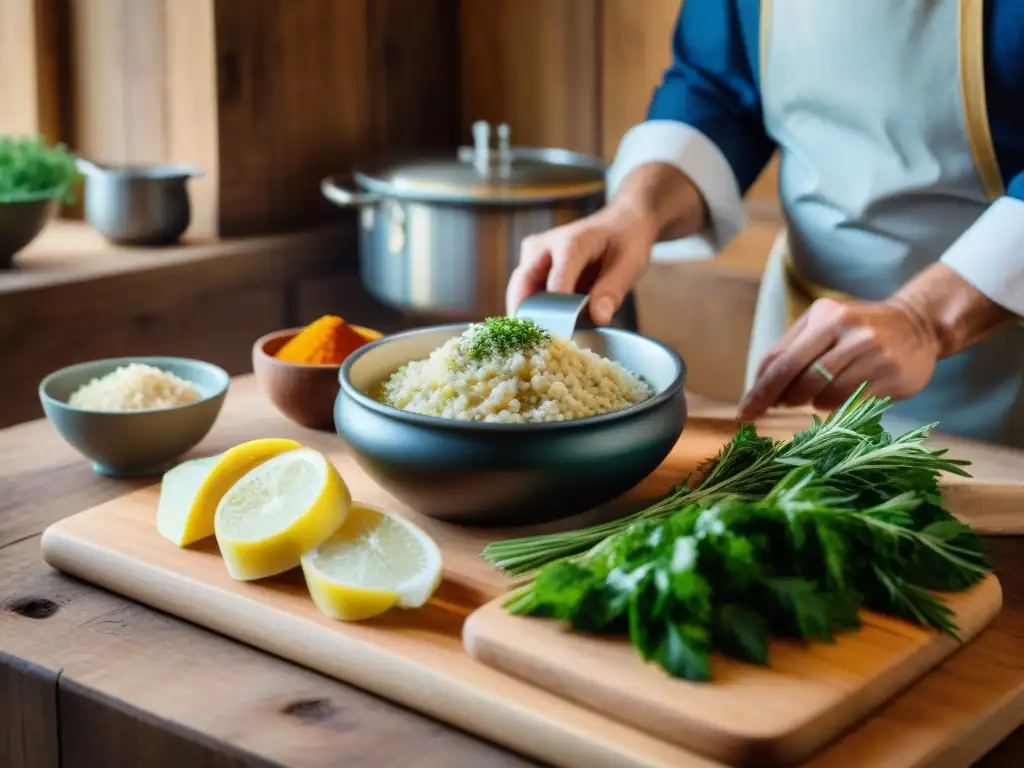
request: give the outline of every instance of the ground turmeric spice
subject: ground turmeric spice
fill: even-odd
[[[348,355],[371,340],[340,318],[332,315],[325,315],[309,325],[284,345],[274,356],[278,359],[292,363],[316,365],[340,365]]]

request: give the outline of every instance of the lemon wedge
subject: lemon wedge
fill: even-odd
[[[393,607],[414,608],[424,605],[440,584],[442,572],[442,556],[437,544],[423,531],[410,521],[396,514],[361,503],[353,503],[345,524],[317,548],[303,554],[301,563],[307,586],[317,607],[330,618],[346,621],[356,621],[377,616]]]
[[[162,479],[156,522],[158,532],[178,546],[184,547],[214,534],[214,515],[221,498],[247,472],[273,456],[302,447],[297,441],[277,438],[267,438],[245,442],[214,456],[187,461],[169,470]]]
[[[223,495],[215,513],[215,535],[229,575],[236,580],[254,580],[278,574],[298,566],[303,553],[320,545],[345,522],[350,506],[350,493],[337,470],[320,452],[307,448],[300,448],[276,456],[249,471]]]

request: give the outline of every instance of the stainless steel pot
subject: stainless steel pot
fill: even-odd
[[[585,216],[604,205],[606,166],[597,158],[561,149],[511,147],[508,125],[498,126],[498,150],[491,150],[489,125],[480,121],[474,125],[475,146],[462,148],[452,156],[438,155],[356,168],[353,174],[359,191],[348,189],[339,177],[326,177],[320,186],[326,198],[339,206],[361,208],[359,241],[362,278],[367,289],[381,301],[400,310],[442,313],[474,319],[505,313],[504,296],[509,276],[517,264],[522,241],[526,237]]]

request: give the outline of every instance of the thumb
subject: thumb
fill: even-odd
[[[618,310],[633,284],[643,272],[643,260],[633,257],[633,255],[620,254],[615,258],[607,261],[590,292],[590,312],[592,320],[598,325],[606,325],[611,322],[613,314]]]
[[[506,289],[506,311],[509,316],[514,315],[519,305],[531,295],[544,289],[548,273],[552,265],[552,260],[550,252],[542,247],[528,249],[525,243],[523,258],[517,268],[513,271]]]

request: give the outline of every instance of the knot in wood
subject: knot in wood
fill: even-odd
[[[46,619],[54,615],[59,609],[59,605],[53,601],[45,598],[21,598],[10,603],[7,608],[8,612],[13,613],[31,619],[37,620]]]
[[[295,717],[304,722],[314,723],[324,721],[332,717],[336,709],[329,699],[308,699],[291,702],[280,709],[283,714]]]

